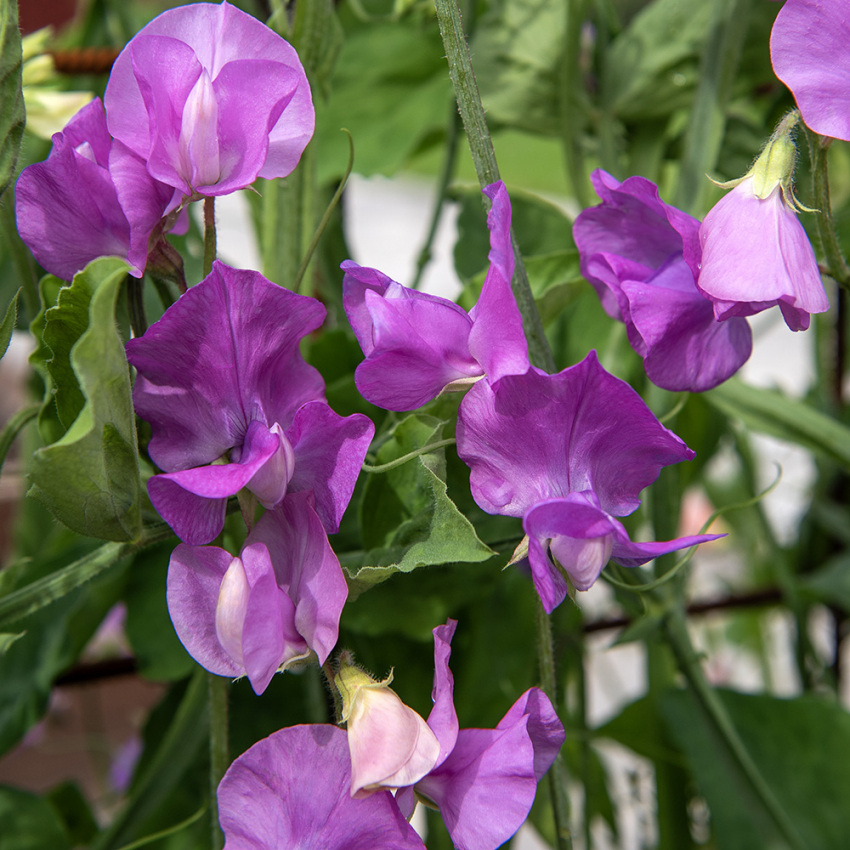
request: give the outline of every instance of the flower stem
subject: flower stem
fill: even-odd
[[[817,225],[830,276],[843,288],[850,291],[850,270],[839,244],[831,209],[827,154],[832,139],[820,136],[807,128],[806,133],[811,161],[811,169],[813,177],[813,192]]]
[[[558,850],[572,850],[572,841],[570,827],[570,806],[567,791],[567,779],[566,768],[560,753],[556,758],[547,776],[553,809],[557,846]],[[542,690],[549,698],[557,714],[558,706],[554,651],[550,618],[544,609],[541,601],[538,596],[535,601],[536,605],[537,644],[539,671]]]
[[[224,837],[219,824],[217,801],[217,788],[229,764],[228,711],[227,679],[207,672],[208,695],[210,718],[210,803],[212,846],[213,850],[221,850],[224,843]]]
[[[204,252],[203,275],[205,277],[209,275],[212,269],[213,263],[216,257],[217,246],[214,205],[215,201],[214,197],[204,197]]]
[[[587,0],[569,0],[565,5],[566,17],[564,49],[560,72],[561,82],[559,93],[559,114],[565,165],[574,196],[583,209],[591,204],[585,165],[582,138],[587,118],[587,104],[582,85],[581,58],[581,35],[586,13]]]
[[[419,448],[392,461],[381,465],[371,465],[364,462],[362,466],[363,471],[370,473],[383,473],[402,465],[407,462],[417,457],[444,447],[455,444],[455,438],[447,438]]]
[[[493,145],[472,66],[471,57],[464,33],[459,9],[456,0],[435,0],[436,12],[448,61],[450,74],[479,182],[482,188],[499,180],[500,176]],[[522,317],[532,363],[551,373],[555,371],[555,362],[533,296],[526,271],[513,230],[510,237],[516,260],[512,288]]]
[[[669,613],[664,624],[665,635],[680,669],[703,710],[708,716],[728,748],[729,752],[784,839],[793,850],[806,850],[805,844],[751,757],[718,695],[705,678],[698,656],[688,633],[684,613],[676,608]]]

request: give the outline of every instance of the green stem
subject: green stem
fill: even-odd
[[[146,331],[148,326],[144,307],[143,288],[143,284],[144,278],[137,278],[132,275],[127,275],[125,279],[127,287],[127,301],[131,327],[135,337],[141,337]]]
[[[469,50],[464,33],[456,0],[435,0],[436,12],[448,61],[450,74],[480,185],[484,187],[498,181],[500,177],[494,149],[473,69]],[[515,270],[512,287],[523,321],[531,359],[534,364],[551,373],[555,371],[555,362],[536,307],[524,264],[513,230],[511,238],[515,259]]]
[[[10,418],[4,427],[0,431],[0,471],[2,471],[3,465],[9,450],[15,438],[22,428],[38,415],[41,408],[41,404],[36,404],[18,411]]]
[[[557,713],[559,704],[557,690],[554,651],[550,618],[543,607],[542,602],[539,597],[535,600],[538,662],[541,687]],[[567,793],[567,779],[566,768],[560,753],[556,758],[547,776],[553,809],[556,837],[558,850],[571,850],[572,846],[569,799]]]
[[[418,289],[421,283],[422,276],[425,268],[432,258],[432,247],[443,211],[449,184],[453,178],[459,145],[461,122],[460,112],[452,104],[450,120],[448,126],[445,155],[438,183],[436,198],[428,233],[422,248],[418,255],[415,275],[410,288]]]
[[[805,844],[753,760],[740,737],[719,696],[706,679],[688,632],[684,613],[679,609],[675,609],[668,614],[664,624],[665,635],[679,666],[700,705],[712,722],[728,748],[730,753],[780,833],[793,850],[806,850]]]
[[[806,128],[806,133],[810,155],[813,180],[814,203],[817,209],[816,216],[817,225],[830,276],[841,286],[850,292],[850,270],[839,244],[831,208],[828,168],[828,149],[832,140],[817,134]]]
[[[224,837],[219,823],[217,801],[217,789],[229,765],[228,703],[227,678],[207,673],[207,687],[210,721],[210,805],[212,850],[221,850],[224,844]]]
[[[137,850],[152,843],[181,831],[197,821],[207,811],[207,806],[205,803],[201,808],[192,815],[179,823],[175,825],[139,839],[121,847],[120,850]]]
[[[214,197],[204,197],[204,250],[203,273],[204,279],[211,273],[213,263],[216,258],[217,248],[216,228],[215,221]]]
[[[586,11],[586,0],[566,0],[566,21],[564,47],[561,69],[561,81],[559,101],[560,120],[565,163],[574,196],[582,208],[589,206],[590,198],[582,142],[586,118],[586,99],[583,92],[580,65],[581,33]]]
[[[374,474],[387,472],[417,457],[447,446],[456,444],[455,438],[448,438],[419,448],[392,461],[381,465],[371,465],[364,462],[362,466],[363,471]]]
[[[709,34],[704,47],[696,92],[685,138],[676,205],[689,212],[698,212],[707,182],[704,174],[715,170],[726,126],[726,111],[732,92],[748,27],[751,0],[716,0]]]

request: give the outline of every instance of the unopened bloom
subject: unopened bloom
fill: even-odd
[[[490,230],[490,265],[479,300],[469,313],[449,300],[407,288],[374,269],[361,267],[350,261],[344,262],[343,302],[348,319],[366,357],[355,372],[356,387],[367,400],[388,410],[412,410],[428,402],[455,383],[466,384],[487,374],[492,382],[507,374],[522,374],[529,366],[527,345],[518,308],[511,289],[514,259],[510,236],[511,207],[507,192],[501,181],[485,188],[484,193],[493,200],[487,223]]]
[[[363,799],[352,798],[349,792],[351,767],[345,731],[330,725],[303,725],[283,729],[255,744],[233,762],[220,783],[217,794],[220,823],[225,834],[227,850],[281,850],[286,847],[304,850],[425,850],[422,841],[401,813],[390,792],[382,790]]]
[[[299,350],[300,339],[321,325],[326,312],[320,303],[271,283],[256,272],[235,270],[217,261],[209,277],[183,294],[143,336],[126,343],[128,359],[138,372],[133,392],[136,412],[153,426],[148,455],[165,473],[149,479],[148,490],[153,505],[184,542],[197,545],[211,541],[222,529],[228,497],[247,487],[267,509],[277,506],[288,492],[312,491],[316,510],[328,532],[335,533],[350,498],[374,430],[371,420],[359,414],[341,418],[325,403],[323,381],[318,371],[303,360]]]
[[[218,675],[236,677],[247,676],[256,693],[262,693],[275,673],[315,653],[321,665],[336,644],[341,612],[347,596],[347,583],[307,492],[288,495],[276,509],[266,512],[249,534],[238,558],[217,547],[178,545],[172,553],[167,580],[167,601],[175,631],[188,652],[206,669]]]
[[[662,201],[656,186],[644,177],[631,177],[621,183],[602,170],[596,170],[590,177],[603,204],[583,211],[574,222],[573,234],[580,254],[582,275],[594,286],[608,315],[625,323],[630,344],[643,359],[647,375],[654,384],[670,391],[706,391],[725,381],[744,364],[752,351],[752,336],[747,321],[739,318],[721,323],[715,320],[712,304],[696,287],[693,274],[684,257],[686,244],[690,253],[699,257],[699,221]]]
[[[129,202],[135,212],[133,226],[119,195],[110,166],[113,161],[113,141],[108,133],[102,102],[96,99],[81,109],[61,132],[53,135],[53,146],[47,160],[27,166],[20,175],[15,188],[16,217],[19,233],[38,261],[47,271],[65,280],[70,280],[91,261],[102,256],[118,256],[130,261],[132,274],[141,278],[146,264],[150,236],[162,218],[172,193],[170,188],[156,181],[142,169],[135,168],[131,157],[125,161],[123,184],[131,196]]]
[[[686,252],[686,259],[695,275],[699,290],[713,302],[715,317],[721,321],[737,316],[748,316],[778,305],[790,329],[796,331],[808,329],[811,314],[825,312],[829,306],[812,246],[797,216],[797,204],[791,188],[796,150],[789,135],[797,117],[792,113],[780,125],[749,173],[738,181],[731,181],[734,188],[709,211],[699,229],[701,256]]]
[[[514,835],[527,817],[535,797],[538,782],[550,767],[565,739],[564,729],[549,700],[538,688],[532,688],[519,698],[495,729],[459,729],[453,702],[453,678],[449,665],[451,643],[457,624],[451,620],[433,630],[435,646],[435,672],[432,698],[434,705],[426,723],[439,744],[433,766],[420,778],[397,793],[396,799],[405,816],[412,816],[418,797],[439,809],[454,844],[460,850],[494,850]],[[387,725],[382,736],[377,726],[371,743],[374,748],[393,752],[398,746],[393,728]]]
[[[151,176],[174,189],[169,211],[190,197],[223,195],[245,187],[258,178],[286,177],[295,167],[314,129],[314,114],[309,85],[295,50],[266,25],[224,1],[221,5],[198,3],[165,11],[141,30],[128,44],[114,64],[104,97],[110,133],[130,152],[142,160]]]
[[[850,55],[847,48],[850,37],[850,18],[847,5],[839,0],[786,0],[777,16],[771,33],[770,48],[772,63],[776,75],[791,90],[806,124],[817,133],[850,142]]]
[[[382,681],[376,681],[363,671],[344,660],[334,677],[334,683],[342,699],[342,712],[341,721],[346,723],[352,768],[351,793],[353,797],[364,797],[381,788],[397,788],[411,785],[419,780],[433,768],[440,754],[440,745],[432,731],[420,715],[404,704],[394,691],[389,688],[392,674]]]
[[[640,543],[631,541],[624,526],[615,518],[633,513],[640,504],[639,493],[657,478],[663,466],[694,458],[694,453],[674,434],[661,425],[632,387],[604,371],[592,351],[582,362],[553,376],[534,369],[522,376],[505,376],[494,389],[486,380],[473,387],[461,403],[457,431],[458,454],[471,469],[470,485],[475,502],[487,513],[521,517],[528,540],[528,559],[536,589],[549,613],[567,596],[568,580],[580,591],[590,588],[610,558],[625,566],[637,566],[658,556],[718,537],[714,535],[689,536],[666,542]]]

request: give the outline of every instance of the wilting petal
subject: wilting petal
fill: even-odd
[[[702,255],[697,286],[714,304],[715,318],[722,320],[735,316],[748,316],[778,304],[791,331],[808,329],[811,314],[829,310],[829,303],[821,279],[813,249],[795,211],[784,202],[779,185],[765,200],[754,195],[752,177],[747,177],[717,203],[706,216],[700,228]]]
[[[288,494],[276,509],[265,512],[246,540],[246,547],[254,543],[263,543],[268,549],[278,585],[295,604],[295,626],[310,648],[316,652],[320,663],[324,663],[337,641],[340,615],[348,593],[347,585],[338,560],[332,550],[321,522],[312,505],[312,495],[307,492]]]
[[[478,303],[469,311],[474,323],[469,335],[469,351],[482,368],[491,383],[506,375],[522,374],[529,369],[528,348],[521,317],[511,286],[514,270],[514,256],[510,233],[511,221],[511,207],[507,191],[502,181],[486,186],[483,192],[493,201],[487,222],[490,233],[489,267]]]
[[[850,141],[850,58],[846,47],[850,39],[850,17],[845,3],[819,0],[786,0],[778,14],[771,33],[770,48],[774,71],[792,92],[805,122],[814,131],[822,135]]]
[[[458,621],[449,619],[446,624],[433,629],[434,640],[435,670],[432,694],[433,707],[426,721],[440,743],[440,751],[435,767],[440,765],[447,757],[454,747],[458,733],[458,722],[453,700],[453,690],[454,680],[449,665],[451,650],[451,643]]]
[[[691,459],[695,455],[678,437],[662,426],[631,387],[603,370],[593,351],[581,363],[552,376],[533,370],[522,376],[506,376],[495,390],[482,380],[473,387],[461,403],[457,432],[458,454],[471,469],[471,489],[477,504],[487,512],[519,517],[539,501],[566,496],[572,491],[593,490],[605,512],[622,517],[638,507],[640,491],[653,482],[665,465]]]
[[[153,434],[148,451],[157,465],[168,473],[208,464],[242,443],[251,420],[260,420],[268,426],[278,423],[285,431],[291,424],[297,409],[307,401],[323,397],[323,382],[318,372],[304,361],[299,350],[300,339],[320,325],[326,312],[316,300],[300,296],[270,282],[256,272],[235,270],[216,261],[209,276],[186,292],[144,336],[127,342],[128,359],[138,372],[134,388],[135,412],[152,424]]]
[[[328,724],[284,729],[257,743],[233,762],[219,786],[218,799],[220,821],[226,837],[226,850],[280,850],[287,847],[305,850],[425,850],[422,841],[402,816],[389,792],[377,792],[365,799],[352,799],[349,793],[351,768],[345,732]]]
[[[626,531],[617,523],[619,527],[615,533],[612,555],[612,559],[623,566],[630,567],[639,566],[659,556],[691,547],[695,545],[724,537],[726,534],[709,534],[688,536],[668,541],[648,542],[644,543],[631,541]]]
[[[287,435],[292,447],[295,464],[295,470],[290,486],[291,491],[309,490],[314,494],[316,510],[328,533],[336,533],[343,514],[349,502],[374,433],[374,424],[365,416],[356,413],[344,418],[337,414],[323,401],[304,404],[297,412]]]
[[[54,135],[51,153],[46,161],[31,165],[24,169],[16,184],[15,203],[18,232],[38,261],[48,272],[69,281],[92,260],[102,256],[127,257],[130,243],[130,229],[107,167],[109,141],[102,104],[98,98],[80,110],[63,132]]]

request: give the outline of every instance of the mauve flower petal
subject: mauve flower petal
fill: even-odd
[[[140,275],[146,264],[150,237],[164,215],[173,207],[176,193],[178,203],[182,193],[170,186],[154,179],[148,171],[143,160],[120,142],[114,141],[109,158],[109,169],[120,204],[129,224],[130,240],[128,259]],[[180,228],[174,227],[171,232],[179,233]]]
[[[242,561],[251,586],[241,640],[245,672],[256,694],[262,694],[273,676],[282,665],[296,657],[306,655],[309,651],[304,640],[295,628],[295,605],[277,585],[268,550],[263,544],[254,544],[244,548],[241,554]]]
[[[227,497],[211,498],[196,495],[183,487],[168,474],[154,476],[148,480],[148,495],[155,509],[183,542],[196,546],[200,546],[213,540],[220,532],[223,527],[226,514]],[[197,472],[199,479],[207,469],[213,469],[217,467],[203,467],[189,472]]]
[[[329,725],[288,727],[260,741],[235,760],[219,785],[218,802],[220,821],[226,837],[226,850],[280,850],[285,847],[303,850],[425,850],[422,841],[403,817],[389,792],[378,792],[365,799],[351,799],[349,792],[351,768],[345,731]]]
[[[320,325],[326,312],[316,300],[300,296],[270,282],[256,272],[235,270],[216,260],[209,276],[186,292],[144,336],[127,342],[128,361],[139,371],[134,388],[135,412],[151,423],[154,432],[148,450],[155,463],[167,473],[210,463],[242,442],[250,422],[255,419],[288,428],[298,408],[307,401],[323,397],[323,381],[318,371],[304,361],[299,350],[300,339]]]
[[[417,790],[437,804],[455,847],[459,850],[495,850],[515,834],[527,817],[535,797],[537,780],[534,769],[534,749],[526,727],[527,719],[523,718],[506,730],[464,729],[459,732],[455,748],[447,760],[417,785]]]
[[[391,283],[382,296],[369,287],[363,294],[363,301],[372,324],[371,333],[372,349],[366,360],[357,367],[355,379],[358,390],[370,402],[386,409],[402,411],[418,408],[436,397],[447,384],[459,379],[483,374],[482,369],[469,352],[468,341],[472,323],[467,313],[452,302]],[[348,272],[349,288],[356,287],[354,275]]]
[[[457,738],[459,725],[453,701],[453,676],[449,667],[451,651],[451,642],[458,622],[449,618],[446,624],[435,628],[433,632],[434,638],[435,670],[432,694],[433,707],[426,721],[440,743],[440,752],[435,767],[439,766],[447,757],[454,747]]]
[[[766,199],[757,198],[753,190],[753,177],[747,177],[721,199],[706,216],[700,229],[702,256],[697,283],[700,290],[714,302],[715,317],[721,321],[734,316],[748,316],[774,305],[780,305],[786,322],[792,330],[805,330],[809,325],[809,314],[824,312],[830,308],[810,242],[794,211],[784,201],[779,187]]]
[[[101,256],[127,257],[130,241],[130,228],[107,168],[106,127],[102,103],[95,99],[76,114],[62,133],[53,135],[53,147],[47,160],[26,167],[18,179],[15,190],[15,208],[19,234],[38,261],[49,272],[68,281],[91,261]],[[77,151],[78,147],[89,155]]]
[[[630,567],[640,566],[657,557],[695,545],[724,537],[726,534],[708,534],[688,536],[668,541],[638,543],[630,540],[626,531],[621,524],[616,523],[617,529],[615,533],[612,555],[612,559],[623,566]]]
[[[295,468],[290,484],[290,493],[308,489],[314,494],[316,511],[328,533],[337,533],[339,524],[350,499],[374,433],[374,425],[368,417],[357,413],[344,418],[336,414],[323,400],[305,404],[297,411],[293,423],[286,433],[294,454]]]
[[[234,170],[232,161],[225,170],[230,190],[248,185],[258,176],[269,178],[286,176],[295,167],[314,130],[314,112],[307,78],[294,49],[264,24],[233,6],[198,3],[164,12],[147,25],[115,61],[105,97],[111,133],[142,157],[147,158],[158,133],[177,139],[182,125],[182,109],[189,91],[184,88],[188,78],[158,80],[157,86],[169,89],[162,95],[176,107],[167,120],[156,126],[150,121],[141,85],[133,70],[134,44],[144,37],[171,39],[187,46],[214,84],[221,77],[218,93],[223,113],[230,114],[232,105],[240,98],[251,119],[251,126],[243,137],[231,122],[221,126],[224,160],[235,153],[232,143],[239,143],[240,168]],[[254,66],[263,73],[246,77],[244,71],[228,71],[228,65],[240,62],[274,63],[280,70],[269,76],[266,64]],[[141,77],[154,83],[156,70],[167,65],[144,65],[140,57],[136,62]],[[272,76],[280,82],[280,73],[286,74],[286,85],[277,97],[267,92]],[[171,172],[186,171],[187,162],[179,163],[178,147],[171,149]],[[159,149],[154,167],[160,174],[170,170],[163,151]],[[208,194],[221,194],[223,190],[203,185]],[[185,172],[178,181],[186,188]],[[195,163],[203,171],[207,165]]]
[[[514,269],[514,255],[511,240],[511,207],[507,191],[502,182],[498,181],[482,190],[493,201],[487,222],[490,233],[489,267],[479,299],[469,314],[473,321],[468,344],[470,354],[480,365],[492,384],[504,375],[522,374],[529,369],[528,348],[521,317],[511,286]]]
[[[340,615],[348,593],[347,585],[338,560],[332,550],[321,522],[312,505],[312,495],[307,492],[287,494],[278,507],[265,513],[246,539],[246,547],[254,543],[263,543],[268,549],[275,572],[277,584],[296,605],[295,627],[311,649],[316,652],[320,663],[324,663],[337,641]]]
[[[587,542],[584,547],[578,547],[575,552],[579,562],[558,559],[577,590],[586,590],[595,582],[608,560],[611,550],[611,537],[614,531],[614,524],[610,517],[599,508],[592,494],[576,492],[567,497],[542,501],[534,505],[523,517],[523,527],[529,538],[529,563],[536,588],[548,614],[566,598],[567,586],[561,571],[550,559],[549,540],[554,550],[558,537]],[[565,550],[573,553],[568,546]]]
[[[550,700],[540,688],[532,687],[521,695],[497,726],[498,730],[508,729],[527,717],[526,729],[534,749],[534,770],[538,783],[551,766],[558,754],[565,740],[565,730]]]
[[[744,318],[733,318],[723,322],[716,322],[711,302],[696,290],[691,272],[682,257],[662,267],[652,280],[646,283],[623,280],[621,288],[629,302],[631,324],[644,341],[646,349],[644,364],[647,375],[655,385],[671,391],[703,392],[714,388],[736,373],[750,356],[752,349],[752,331]],[[690,284],[690,292],[667,284],[671,279],[686,276]]]
[[[372,329],[373,325],[365,299],[366,291],[373,291],[382,296],[391,285],[399,286],[392,279],[378,270],[361,266],[350,260],[345,260],[340,267],[344,271],[343,286],[343,303],[346,315],[356,338],[366,358],[374,351],[374,345]]]
[[[606,372],[599,364],[594,351],[580,363],[552,376],[532,369],[523,376],[505,376],[495,390],[482,380],[473,387],[461,403],[457,432],[458,454],[471,469],[471,489],[477,504],[487,512],[519,517],[540,500],[567,496],[572,491],[593,490],[605,512],[622,516],[638,508],[640,491],[653,482],[665,465],[694,458],[694,453],[675,435],[661,425],[632,387]]]
[[[217,547],[197,547],[180,544],[172,551],[167,578],[167,605],[176,633],[189,654],[206,669],[217,675],[235,677],[244,676],[244,671],[228,654],[220,644],[216,631],[216,609],[221,583],[233,559],[232,555]]]
[[[247,59],[234,61],[224,67],[213,84],[218,104],[218,140],[220,148],[221,176],[214,184],[194,186],[202,195],[223,195],[253,183],[266,161],[269,144],[269,132],[292,99],[301,76],[294,69],[269,60]],[[250,98],[244,95],[250,91]]]
[[[850,141],[850,55],[846,49],[850,39],[850,18],[846,4],[835,0],[828,2],[821,0],[786,0],[779,12],[772,30],[770,42],[771,59],[776,76],[792,91],[805,123],[818,134]]]

